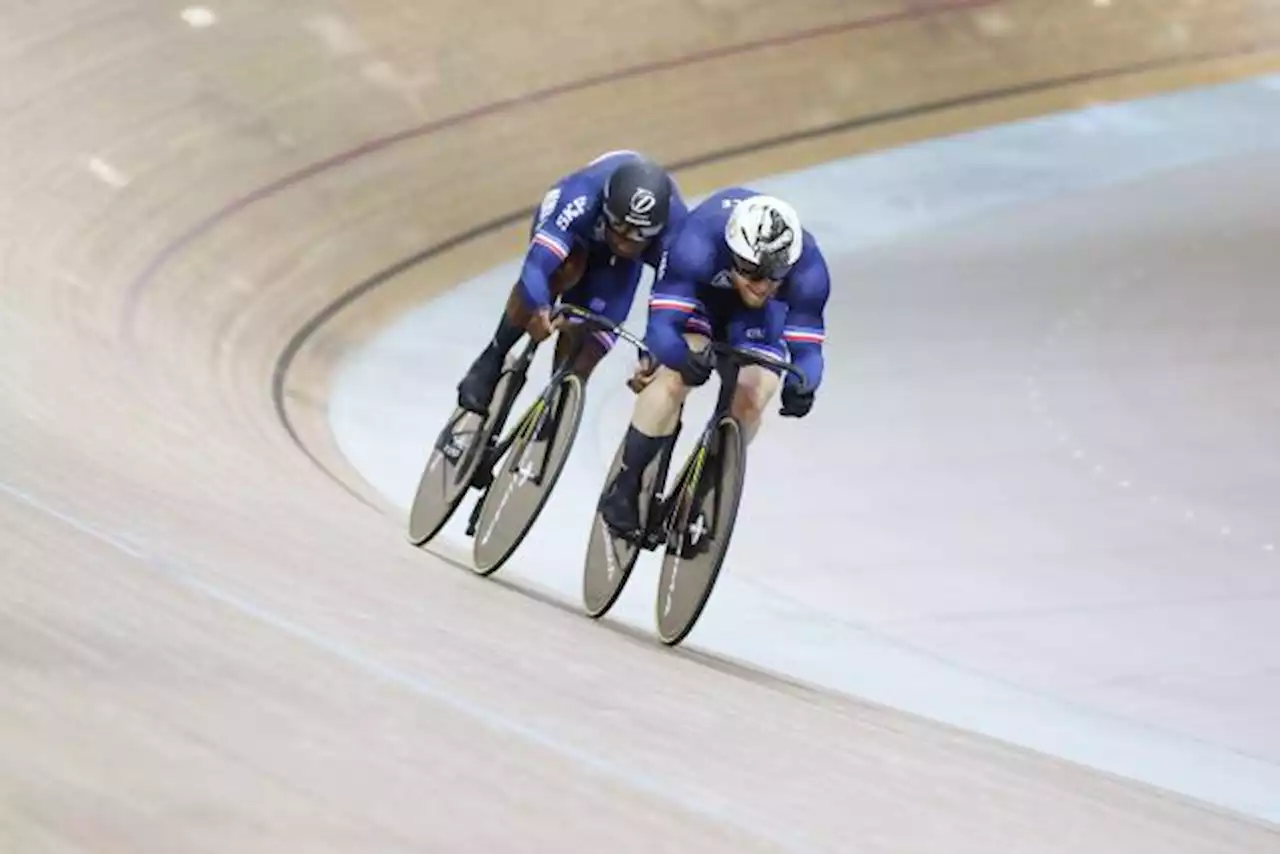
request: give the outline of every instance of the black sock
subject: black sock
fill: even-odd
[[[629,426],[625,439],[623,454],[623,467],[618,476],[619,483],[632,487],[638,487],[642,473],[659,452],[666,437],[654,437],[643,434],[633,426]]]
[[[501,360],[524,334],[525,329],[512,323],[504,310],[494,334],[484,352],[485,357]]]

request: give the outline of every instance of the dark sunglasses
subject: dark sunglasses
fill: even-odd
[[[735,272],[753,281],[762,281],[766,280],[780,282],[791,270],[794,265],[779,261],[765,261],[758,264],[750,262],[733,254],[731,263]]]

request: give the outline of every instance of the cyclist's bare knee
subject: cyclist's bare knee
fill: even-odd
[[[657,369],[638,396],[633,414],[632,423],[641,433],[652,436],[667,436],[674,430],[680,407],[688,391],[678,372],[664,366]]]
[[[763,414],[778,390],[781,381],[779,375],[755,365],[742,368],[739,372],[737,386],[731,404],[732,414],[739,420],[743,427],[745,440],[749,443],[758,432]]]

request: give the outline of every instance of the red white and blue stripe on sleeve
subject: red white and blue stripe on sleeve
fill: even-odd
[[[797,326],[793,325],[784,327],[782,339],[791,344],[808,344],[821,345],[825,343],[826,335],[824,328],[812,326]]]
[[[815,389],[821,384],[824,370],[824,362],[822,345],[825,340],[825,331],[821,327],[808,325],[784,326],[783,339],[789,349],[792,362],[803,371],[810,388]],[[786,381],[790,386],[799,382],[798,378],[793,374],[788,376]]]
[[[520,289],[524,304],[527,308],[534,309],[549,305],[551,300],[550,289],[550,278],[554,272],[569,255],[569,249],[561,239],[539,230],[533,236],[521,270]]]
[[[688,331],[709,336],[712,331],[710,323],[704,313],[704,307],[701,301],[693,298],[668,294],[656,293],[650,296],[649,305],[651,314],[661,312],[671,312],[666,316],[673,319],[684,317],[683,328]]]
[[[821,313],[810,306],[801,305],[798,311],[793,307],[788,320],[784,325],[782,337],[788,348],[793,363],[803,371],[811,388],[815,389],[821,384],[824,366],[823,348],[826,338],[826,332]],[[788,384],[795,384],[799,379],[793,375],[788,375],[787,380]]]
[[[534,245],[541,246],[547,249],[557,256],[562,261],[567,258],[570,253],[570,249],[561,238],[559,238],[542,230],[538,230],[534,235],[532,241]]]
[[[702,313],[702,304],[696,298],[673,293],[653,292],[649,300],[649,315],[645,340],[651,352],[660,363],[675,368],[683,362],[688,352],[682,333],[687,330],[702,331],[695,325],[700,322],[705,325],[706,321]]]
[[[649,305],[651,311],[669,310],[691,315],[702,313],[703,309],[702,303],[697,299],[667,294],[655,293],[650,296]]]

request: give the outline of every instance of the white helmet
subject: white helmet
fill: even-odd
[[[725,226],[725,240],[731,251],[745,268],[756,268],[770,278],[782,278],[799,259],[803,246],[803,232],[798,214],[792,206],[778,198],[767,195],[757,195],[744,199],[735,206]]]

